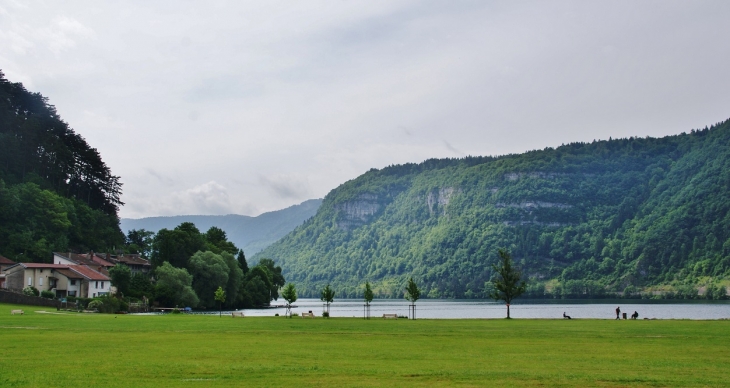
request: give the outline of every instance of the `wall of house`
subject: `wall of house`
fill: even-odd
[[[6,288],[12,290],[22,290],[25,286],[25,272],[23,268],[19,266],[10,270],[10,272],[6,272]]]
[[[89,281],[89,290],[88,288],[89,297],[97,297],[106,294],[110,293],[111,281],[95,281],[91,280],[93,281]]]
[[[54,264],[77,265],[78,264],[60,256],[54,254],[53,263]]]

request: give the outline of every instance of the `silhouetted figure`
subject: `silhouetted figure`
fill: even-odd
[[[638,318],[639,315],[637,311],[636,311],[631,315],[631,319],[635,319],[634,320]]]
[[[620,307],[617,307],[615,311],[616,311],[616,320],[620,320],[620,311],[621,313]]]
[[[570,316],[566,315],[565,311],[563,314],[563,318],[566,319],[572,319]]]

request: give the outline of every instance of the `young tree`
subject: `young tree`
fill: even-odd
[[[526,282],[521,279],[522,274],[518,269],[513,267],[511,255],[505,249],[499,249],[498,253],[500,258],[499,265],[495,264],[491,265],[496,273],[492,281],[494,288],[489,296],[497,301],[501,300],[505,302],[507,307],[507,319],[510,319],[510,304],[513,299],[525,292],[526,288]]]
[[[414,281],[412,277],[411,277],[406,288],[406,293],[405,298],[412,303],[410,308],[413,312],[413,320],[416,316],[415,311],[415,303],[420,297],[420,290]]]
[[[293,283],[289,283],[282,289],[282,297],[287,303],[287,314],[291,319],[291,304],[297,300],[297,295],[295,287]]]
[[[373,299],[374,298],[374,294],[368,281],[367,283],[366,281],[364,293],[364,297],[366,305],[369,305]]]
[[[329,284],[321,291],[321,300],[326,303],[327,308],[326,309],[327,314],[329,315],[330,309],[330,305],[333,301],[333,300],[335,293],[332,289]]]
[[[217,302],[218,300],[219,306],[219,317],[223,316],[222,315],[222,304],[225,300],[226,298],[226,293],[220,285],[216,291],[215,290],[214,297]]]
[[[366,312],[366,318],[369,319],[370,315],[370,303],[373,299],[374,295],[370,285],[367,281],[365,285],[364,296]]]

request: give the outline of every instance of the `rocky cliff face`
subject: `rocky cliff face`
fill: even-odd
[[[337,227],[343,230],[350,230],[369,222],[376,213],[382,208],[378,196],[366,193],[360,195],[354,200],[338,204],[335,207],[338,213],[337,220]]]
[[[431,216],[438,213],[440,215],[447,215],[447,206],[451,200],[454,195],[459,193],[461,191],[453,187],[445,187],[429,192],[426,197],[426,202]]]

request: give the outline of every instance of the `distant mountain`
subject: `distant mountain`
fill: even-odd
[[[282,269],[287,281],[295,283],[300,296],[315,296],[329,282],[340,297],[361,296],[364,282],[369,280],[379,297],[402,297],[405,284],[411,276],[420,285],[424,298],[485,298],[499,247],[508,249],[529,279],[527,297],[578,298],[628,296],[679,298],[724,298],[730,281],[730,120],[709,128],[661,138],[634,138],[578,143],[513,155],[436,160],[372,170],[337,187],[326,196],[316,216],[256,255],[273,259]]]
[[[240,215],[208,216],[204,215],[188,215],[164,217],[152,217],[137,219],[131,219],[121,218],[120,223],[122,231],[126,234],[133,229],[143,229],[157,233],[162,228],[172,229],[184,222],[193,222],[200,231],[204,232],[213,226],[219,227],[225,231],[229,241],[233,242],[239,248],[243,249],[248,258],[273,243],[316,214],[317,210],[322,203],[322,199],[313,199],[281,210],[264,213],[255,217]]]

